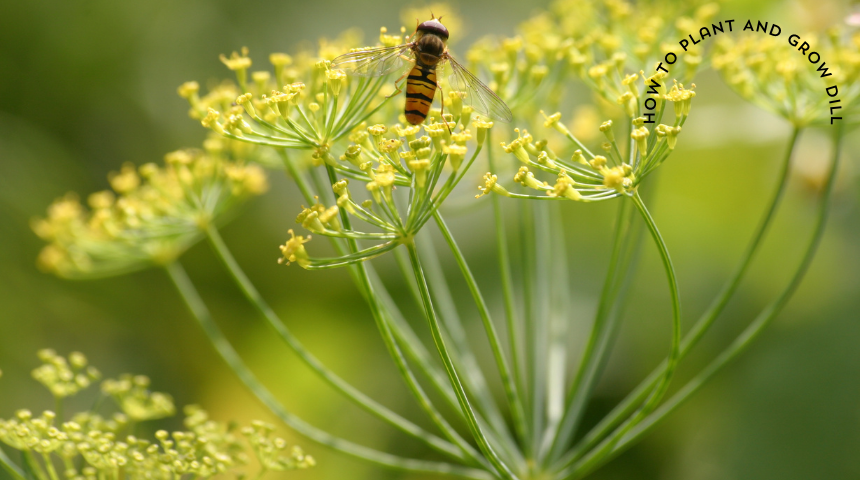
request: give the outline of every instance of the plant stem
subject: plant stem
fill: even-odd
[[[1,447],[0,449],[0,466],[5,470],[16,480],[26,480],[25,473],[16,465],[11,461],[5,453]]]
[[[520,403],[524,404],[524,386],[522,372],[522,347],[519,342],[521,338],[518,326],[518,317],[515,302],[510,260],[503,216],[498,195],[490,195],[494,216],[496,241],[497,245],[497,258],[499,263],[505,310],[507,332],[511,362],[511,367],[514,383]],[[492,130],[488,130],[486,141],[489,146],[487,150],[487,157],[490,171],[496,171],[492,143]],[[521,444],[524,445],[527,457],[532,458],[532,452],[527,425],[522,434],[517,427]]]
[[[483,471],[440,462],[430,462],[403,458],[353,443],[334,436],[309,424],[286,410],[262,384],[255,377],[214,322],[208,309],[180,263],[176,262],[165,267],[170,278],[213,346],[224,361],[250,391],[268,408],[286,424],[298,432],[321,444],[350,455],[385,467],[407,471],[454,475],[479,480],[488,480],[492,478]]]
[[[365,262],[356,263],[360,288],[367,292],[367,300],[372,314],[385,344],[400,373],[419,405],[444,435],[460,449],[470,463],[483,466],[489,469],[489,467],[469,443],[464,440],[435,407],[413,374],[400,349],[392,333],[378,298],[375,294],[367,272]],[[341,222],[346,230],[351,230],[350,218],[345,210],[340,210],[339,213]],[[333,168],[326,166],[330,184],[336,183],[337,179]],[[350,251],[355,252],[358,248],[357,242],[351,238],[346,239]]]
[[[48,453],[42,453],[43,462],[51,480],[59,480],[59,478],[52,460]]]
[[[586,455],[570,469],[572,475],[578,478],[586,475],[604,463],[620,440],[633,428],[654,410],[660,400],[665,393],[672,378],[680,356],[681,332],[681,323],[680,298],[674,268],[665,243],[654,221],[637,192],[631,197],[645,222],[660,253],[668,281],[672,302],[672,332],[671,349],[665,372],[656,386],[652,389],[644,403],[633,416],[618,428],[614,433]]]
[[[832,194],[842,148],[843,125],[839,124],[834,135],[832,159],[826,182],[822,191],[822,198],[812,235],[798,267],[786,288],[772,303],[765,307],[747,328],[713,361],[666,402],[623,437],[613,450],[600,464],[607,462],[628,448],[659,422],[674,411],[700,389],[709,380],[730,362],[741,354],[762,332],[787,304],[801,283],[816,253],[826,227],[827,218],[832,202]],[[796,135],[793,135],[792,145],[796,140]]]
[[[416,236],[420,243],[416,242],[431,292],[444,332],[451,341],[450,353],[456,369],[463,374],[461,378],[468,396],[475,399],[473,404],[480,424],[482,416],[487,420],[486,425],[493,434],[487,436],[490,441],[496,440],[500,455],[510,463],[524,465],[524,459],[516,445],[516,441],[502,415],[469,342],[469,336],[463,324],[429,234],[419,232]],[[418,304],[420,308],[423,303],[419,294]],[[410,279],[414,282],[414,274]]]
[[[432,302],[429,289],[425,278],[416,247],[414,243],[406,243],[409,252],[414,272],[423,298],[425,315],[430,327],[431,333],[441,358],[448,374],[450,382],[454,389],[463,412],[466,417],[470,431],[477,442],[482,452],[490,461],[495,468],[498,475],[502,478],[512,480],[516,478],[510,470],[501,460],[491,446],[480,427],[455,369],[442,335],[441,329]]]
[[[602,355],[606,350],[601,348],[609,338],[611,329],[607,322],[615,302],[617,290],[616,285],[620,269],[619,262],[626,239],[629,235],[632,212],[627,202],[621,202],[619,206],[614,233],[612,251],[594,322],[574,379],[568,392],[567,408],[553,440],[547,459],[550,463],[557,460],[575,434],[596,379]]]
[[[684,358],[704,335],[723,310],[739,286],[772,221],[781,202],[789,175],[792,156],[802,130],[796,128],[792,134],[781,167],[776,187],[769,204],[740,261],[718,295],[685,336],[682,343],[680,358]],[[635,409],[665,372],[667,363],[665,359],[637,387],[585,436],[578,446],[557,463],[566,468],[584,452],[589,450],[601,440],[616,426]]]
[[[572,293],[570,282],[568,256],[567,252],[562,203],[549,203],[549,208],[552,215],[550,223],[551,230],[549,254],[552,261],[550,267],[550,291],[548,321],[547,376],[547,426],[543,433],[542,443],[549,440],[563,417],[565,408],[568,359],[570,312]]]
[[[47,476],[39,463],[31,451],[24,451],[21,453],[28,471],[33,476],[27,475],[28,478],[32,478],[34,477],[38,480],[48,480]]]
[[[548,377],[549,327],[551,288],[550,280],[551,274],[551,228],[549,216],[549,204],[542,202],[527,202],[533,210],[533,234],[527,234],[526,239],[531,243],[533,255],[529,254],[523,257],[533,262],[533,285],[532,318],[530,323],[526,325],[526,332],[530,335],[529,342],[531,349],[530,355],[532,364],[531,372],[532,384],[534,389],[533,412],[534,429],[533,448],[538,453],[546,428],[547,421]]]
[[[472,273],[450,230],[438,211],[434,211],[434,218],[452,252],[476,304],[484,326],[500,375],[514,423],[515,429],[520,438],[524,438],[526,430],[525,413],[523,405],[506,360],[504,356],[499,338],[489,313],[489,310]]]
[[[446,376],[440,367],[431,363],[429,354],[423,344],[403,317],[382,283],[376,275],[371,263],[364,263],[363,267],[371,280],[370,284],[379,286],[374,288],[374,293],[380,300],[379,304],[386,316],[391,328],[399,343],[410,357],[427,376],[440,395],[452,406],[455,411],[460,412],[456,396],[447,381]],[[314,203],[314,197],[307,180],[286,157],[286,153],[282,151],[282,156],[287,171],[295,180],[305,200],[309,204]],[[365,301],[370,302],[369,292],[364,287],[364,283],[360,278],[358,265],[350,264],[348,270]],[[338,255],[347,255],[347,250],[343,243],[333,238],[329,238],[331,243]]]
[[[265,318],[270,325],[300,358],[326,382],[365,410],[404,432],[427,443],[435,449],[459,459],[463,458],[451,444],[429,433],[370,398],[332,372],[305,348],[303,344],[292,334],[262,297],[242,270],[215,228],[210,226],[206,232],[214,250],[247,298]]]

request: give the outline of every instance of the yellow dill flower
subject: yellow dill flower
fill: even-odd
[[[104,381],[101,387],[103,392],[113,398],[123,412],[130,420],[137,422],[162,418],[174,415],[175,409],[172,399],[169,395],[158,392],[150,392],[148,388],[151,380],[147,377],[140,375],[133,376],[129,374],[124,374],[118,379],[109,379]]]
[[[217,221],[241,201],[264,192],[267,188],[265,175],[259,166],[221,157],[246,152],[244,146],[226,151],[221,149],[218,158],[200,150],[185,150],[167,154],[164,166],[149,164],[136,168],[127,163],[120,172],[108,175],[114,192],[98,192],[89,197],[90,210],[83,206],[75,195],[69,195],[56,201],[48,209],[48,217],[32,221],[33,231],[48,243],[39,256],[38,263],[41,269],[66,277],[87,277],[111,275],[171,261],[200,238],[202,229]]]
[[[278,261],[278,263],[288,265],[293,262],[298,263],[300,266],[305,267],[310,264],[310,259],[303,245],[312,239],[310,237],[296,236],[291,228],[288,232],[290,234],[291,238],[286,241],[285,244],[279,247],[281,252],[282,257]]]
[[[831,117],[846,117],[841,120],[851,122],[850,118],[860,95],[860,85],[853,79],[860,75],[860,48],[837,29],[833,29],[825,42],[818,36],[810,34],[789,36],[788,40],[741,33],[721,38],[716,42],[712,63],[730,86],[745,99],[790,121],[798,126],[813,124],[830,124],[836,120]],[[832,110],[833,105],[840,107]]]

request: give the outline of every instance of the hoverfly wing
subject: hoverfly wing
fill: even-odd
[[[463,100],[464,105],[470,105],[475,112],[483,114],[492,119],[508,123],[512,121],[512,114],[506,103],[470,72],[447,54],[447,59],[453,72],[449,77],[450,87],[456,90],[466,92],[466,96]]]
[[[384,75],[408,63],[414,57],[411,49],[412,43],[395,46],[357,50],[339,56],[332,61],[330,68],[343,70],[349,74],[364,77],[374,77]]]

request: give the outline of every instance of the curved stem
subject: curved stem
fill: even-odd
[[[215,228],[210,226],[206,232],[215,252],[227,268],[229,272],[247,298],[265,318],[270,325],[300,358],[307,365],[334,388],[365,410],[404,432],[423,441],[436,450],[461,459],[459,452],[449,443],[429,433],[370,398],[332,372],[313,355],[303,345],[289,330],[262,297],[242,270]]]
[[[605,328],[615,301],[617,278],[619,271],[619,262],[626,239],[629,234],[632,211],[626,202],[621,202],[618,210],[611,254],[606,276],[589,338],[582,354],[576,374],[568,392],[565,413],[556,431],[547,460],[553,462],[561,455],[575,433],[584,411],[600,365],[600,347],[607,340],[610,328]]]
[[[739,286],[775,215],[785,191],[790,171],[791,159],[802,130],[796,128],[792,134],[781,167],[776,187],[769,204],[740,261],[734,271],[708,309],[701,316],[683,339],[681,349],[681,358],[685,357],[704,335],[723,310]],[[635,410],[637,404],[641,403],[664,373],[667,364],[665,359],[637,387],[585,436],[578,446],[558,462],[563,468],[571,464],[605,437],[610,431]]]
[[[615,457],[639,439],[661,420],[674,411],[702,387],[711,378],[746,349],[782,310],[791,298],[801,283],[815,255],[823,235],[832,201],[832,193],[841,153],[843,127],[840,123],[835,134],[833,155],[826,182],[822,191],[822,198],[812,235],[799,265],[786,288],[772,303],[765,307],[747,328],[722,353],[664,404],[623,437],[601,464]]]
[[[650,232],[655,243],[659,250],[666,274],[672,300],[672,345],[665,372],[661,379],[651,392],[643,404],[632,417],[619,427],[613,434],[585,456],[570,469],[572,475],[578,478],[588,474],[598,467],[603,464],[623,437],[653,411],[666,391],[673,375],[680,356],[681,333],[680,300],[674,268],[666,245],[654,221],[637,192],[631,198],[638,209]]]
[[[451,407],[460,414],[456,397],[441,367],[431,362],[429,352],[406,321],[383,284],[375,273],[372,264],[366,263],[362,267],[367,273],[374,288],[373,293],[380,298],[379,305],[399,344],[411,359],[428,378],[433,386]],[[287,156],[285,152],[281,152],[285,167],[298,186],[305,200],[309,204],[314,203],[314,195],[306,179],[297,169]],[[360,279],[361,273],[356,265],[349,265],[348,270],[364,299],[370,304],[370,294],[364,286],[364,282]],[[347,255],[347,250],[343,243],[330,237],[331,244],[339,255]]]
[[[309,424],[286,410],[262,384],[255,377],[214,322],[208,309],[182,267],[180,263],[171,263],[166,268],[170,278],[213,346],[224,361],[250,391],[268,408],[286,424],[298,432],[319,443],[355,457],[389,468],[417,472],[454,475],[477,480],[491,480],[490,476],[485,471],[439,462],[432,462],[403,458],[362,446],[334,436]]]
[[[403,379],[423,410],[444,435],[461,450],[466,460],[489,469],[490,467],[474,448],[460,436],[435,407],[415,377],[405,359],[391,331],[391,326],[387,321],[378,298],[375,294],[366,269],[363,263],[357,265],[360,287],[368,293],[367,298],[373,316],[385,344]],[[345,210],[340,210],[340,218],[344,228],[348,230],[351,228],[350,219]],[[337,180],[334,170],[328,166],[327,171],[330,183],[334,184]],[[355,252],[358,248],[357,243],[354,239],[346,238],[350,251]]]
[[[494,217],[497,251],[504,301],[507,333],[512,366],[511,366],[514,384],[521,404],[524,403],[522,367],[522,347],[520,343],[521,337],[519,333],[517,312],[515,302],[510,260],[504,222],[498,195],[491,195],[491,199]],[[521,443],[526,449],[525,453],[528,457],[532,457],[528,426],[524,425],[525,429],[521,432],[515,421],[515,426]],[[488,145],[487,156],[490,171],[496,171],[493,152],[492,130],[488,130],[486,141]]]
[[[0,449],[0,466],[5,470],[16,480],[26,480],[25,473],[16,465],[11,461],[5,453],[1,447]]]
[[[460,374],[467,396],[473,399],[473,405],[479,424],[487,427],[487,436],[502,458],[517,471],[522,471],[521,467],[525,467],[525,460],[516,444],[516,441],[503,417],[469,340],[469,336],[458,310],[431,238],[428,233],[423,234],[419,233],[415,238],[428,284],[445,337],[451,341],[449,352],[455,367]],[[417,296],[417,305],[420,309],[423,304],[408,257],[408,252],[404,249],[403,253],[408,269],[407,276],[415,286],[415,292]],[[454,407],[457,412],[461,412],[455,395]]]
[[[425,315],[430,327],[431,332],[438,351],[448,374],[451,385],[453,386],[462,410],[467,419],[470,431],[477,442],[482,452],[489,460],[495,468],[499,477],[510,480],[515,480],[516,478],[507,466],[503,463],[486,438],[478,422],[467,397],[443,339],[441,329],[432,302],[426,280],[424,276],[417,250],[414,243],[407,243],[406,246],[409,252],[412,265],[424,304]]]
[[[509,367],[502,351],[501,343],[489,313],[489,310],[471,271],[451,232],[439,213],[435,211],[433,215],[441,231],[453,254],[476,304],[480,315],[498,368],[509,405],[516,430],[520,438],[524,438],[526,429],[524,408]]]

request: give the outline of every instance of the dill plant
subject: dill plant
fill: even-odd
[[[63,415],[64,400],[85,390],[101,377],[100,371],[89,365],[84,354],[75,351],[66,358],[47,348],[37,353],[43,364],[31,372],[33,378],[46,387],[56,399],[56,408],[37,415],[26,409],[18,410],[13,418],[0,420],[0,441],[21,453],[22,464],[17,465],[0,449],[0,464],[15,480],[124,480],[196,478],[207,479],[217,475],[246,476],[242,471],[254,456],[258,465],[257,479],[270,472],[312,467],[316,461],[296,446],[288,449],[285,440],[273,436],[274,426],[257,420],[243,429],[210,419],[207,412],[197,405],[184,407],[184,430],[174,431],[158,430],[151,441],[140,434],[139,424],[172,416],[177,412],[170,394],[149,391],[150,380],[147,376],[125,374],[115,379],[106,379],[101,384],[101,391],[89,410]],[[114,411],[111,415],[107,398],[113,399]]]
[[[674,410],[754,340],[792,296],[814,256],[827,217],[844,129],[856,124],[856,115],[836,127],[829,173],[822,188],[818,217],[808,244],[784,290],[750,322],[745,331],[697,375],[669,395],[675,369],[709,329],[736,292],[781,203],[800,132],[825,120],[824,89],[812,71],[796,64],[790,48],[752,40],[741,34],[720,39],[713,54],[703,45],[683,53],[675,42],[694,26],[710,22],[720,9],[714,3],[687,3],[559,0],[546,12],[525,21],[516,37],[481,40],[466,53],[468,68],[491,79],[489,84],[514,111],[515,134],[476,114],[443,79],[448,113],[432,110],[423,126],[406,126],[399,101],[391,99],[393,76],[355,78],[330,68],[331,59],[359,45],[349,36],[321,43],[319,51],[269,55],[270,69],[255,70],[247,49],[220,58],[236,77],[202,93],[196,81],[181,85],[178,93],[190,103],[190,115],[211,132],[201,148],[167,154],[164,165],[127,166],[109,178],[114,191],[90,195],[87,210],[73,194],[55,202],[33,229],[49,243],[38,259],[43,269],[71,278],[113,275],[153,265],[163,268],[220,356],[248,388],[284,423],[312,440],[352,456],[392,469],[478,479],[564,479],[584,477],[623,451]],[[694,75],[709,59],[741,96],[785,118],[793,128],[769,203],[725,286],[687,332],[681,330],[681,299],[669,250],[639,190],[647,194],[649,177],[672,156],[695,102]],[[286,171],[304,198],[295,220],[307,233],[292,231],[280,249],[279,263],[314,270],[344,267],[367,303],[386,348],[414,399],[433,425],[433,432],[385,407],[330,370],[305,347],[259,293],[218,232],[240,202],[266,191],[265,169]],[[211,314],[178,260],[183,250],[205,238],[246,297],[289,348],[334,389],[382,421],[419,441],[445,460],[405,458],[331,435],[287,411],[252,373],[213,320]],[[617,333],[641,239],[645,231],[662,259],[672,310],[670,348],[663,362],[590,430],[583,431],[583,416]],[[573,358],[567,340],[568,252],[560,221],[564,201],[584,202],[612,201],[618,204],[611,251],[596,312],[580,358]],[[500,286],[504,299],[503,322],[491,317],[491,309],[440,209],[478,167],[488,170],[476,196],[492,203]],[[368,260],[393,251],[434,342],[431,348],[422,342]],[[596,146],[582,142],[555,111],[563,107],[567,88],[576,81],[590,89],[603,119],[590,127],[605,140]],[[846,111],[856,105],[858,72],[860,37],[834,31],[825,36],[836,73],[831,80],[845,87]],[[465,319],[455,306],[426,228],[438,228],[468,287],[479,318]],[[484,372],[464,328],[471,320],[483,326],[497,372]],[[658,122],[647,125],[641,107],[652,79],[663,85],[655,95]],[[668,51],[679,55],[671,78],[653,68]],[[522,255],[513,257],[505,224],[522,232]],[[387,47],[405,42],[406,30],[393,34],[382,28],[378,43]],[[335,256],[314,256],[316,237],[327,237]],[[497,399],[488,389],[489,374],[500,377],[504,395]]]

